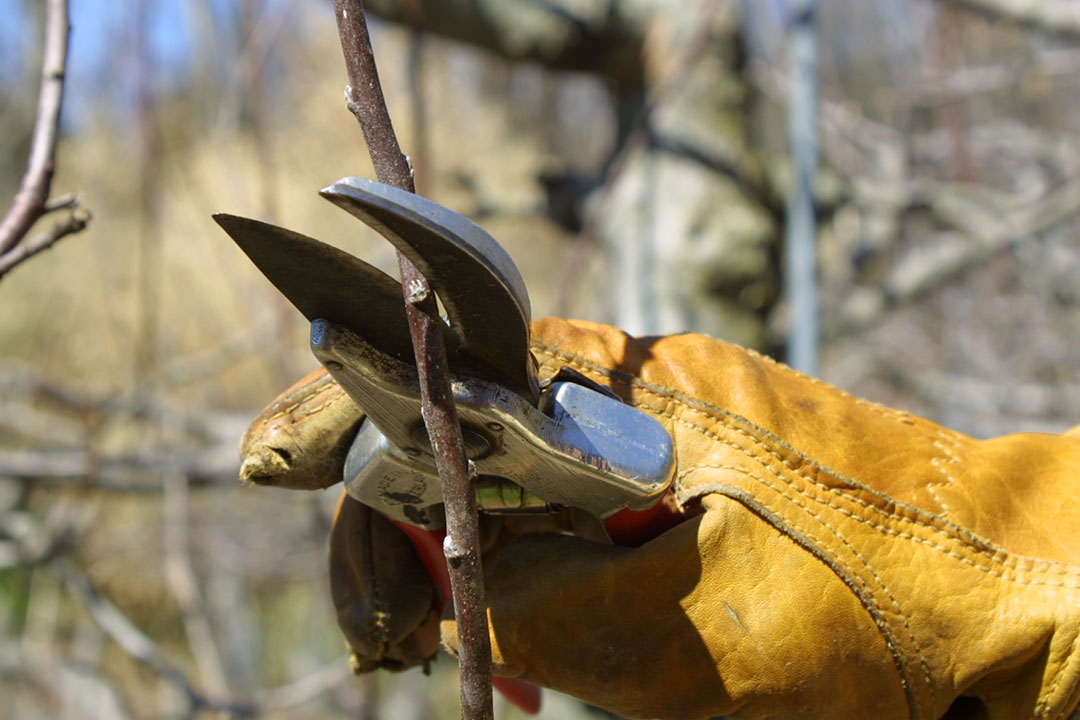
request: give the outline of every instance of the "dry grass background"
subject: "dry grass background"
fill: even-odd
[[[372,175],[358,129],[342,102],[343,73],[330,13],[311,3],[299,4],[277,38],[274,50],[283,74],[271,75],[273,101],[262,108],[260,141],[243,106],[247,83],[231,79],[216,96],[199,84],[159,87],[152,115],[161,141],[152,163],[160,182],[149,226],[140,209],[145,194],[134,127],[103,104],[86,108],[61,145],[57,191],[77,191],[95,216],[89,229],[13,272],[0,283],[0,605],[0,718],[212,717],[214,708],[193,706],[176,683],[121,648],[90,610],[102,608],[52,563],[26,560],[37,539],[56,540],[70,568],[84,576],[206,696],[233,700],[260,717],[450,718],[456,716],[454,663],[443,658],[430,680],[414,672],[355,680],[343,677],[342,647],[327,596],[324,565],[326,531],[337,490],[308,494],[246,488],[235,483],[235,446],[247,420],[291,379],[316,365],[307,348],[307,327],[209,217],[218,211],[264,218],[346,248],[390,272],[394,263],[390,246],[317,196],[317,189],[345,175]],[[1017,430],[1061,430],[1080,419],[1080,260],[1072,214],[1056,227],[1009,246],[860,331],[825,346],[824,376],[858,394],[910,409],[982,437]],[[573,238],[539,213],[544,198],[535,177],[545,169],[597,169],[611,151],[613,114],[606,89],[594,78],[502,63],[478,52],[427,36],[422,88],[429,115],[422,144],[412,123],[407,32],[380,26],[376,38],[380,67],[403,146],[429,148],[419,161],[426,195],[479,219],[507,248],[525,275],[536,317],[553,312]],[[1069,75],[1053,75],[977,96],[965,107],[970,124],[1002,129],[971,140],[983,185],[1013,202],[1034,201],[1076,180],[1080,162],[1074,112],[1080,93]],[[950,232],[918,205],[891,214],[866,200],[849,176],[833,170],[835,190],[822,232],[826,305],[839,303],[855,285],[885,284],[915,252],[932,252]],[[884,80],[904,80],[903,71],[874,65],[865,77],[852,71],[867,50],[845,46],[825,69],[831,101],[881,121],[904,97],[882,99]],[[1019,32],[974,20],[964,37],[965,63],[974,67],[1040,56],[1047,49]],[[939,129],[917,109],[894,129],[899,136],[926,137],[925,150],[903,159],[912,176],[936,179],[948,174]],[[0,157],[21,158],[34,84],[27,81],[0,111]],[[777,152],[782,107],[762,100],[762,143]],[[854,269],[858,245],[890,221],[889,247]],[[135,363],[150,312],[154,362],[141,375]],[[581,717],[579,706],[552,695],[545,717]],[[832,14],[823,31],[844,38],[850,29]],[[13,160],[0,185],[13,190],[20,168]],[[157,255],[146,256],[148,227],[156,227]],[[584,282],[599,287],[611,280],[601,273],[584,274]],[[580,298],[571,313],[589,317],[593,308]],[[290,683],[325,680],[325,693]],[[1023,144],[1033,134],[1047,142]]]

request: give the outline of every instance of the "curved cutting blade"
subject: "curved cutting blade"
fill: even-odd
[[[523,280],[509,255],[488,233],[467,218],[426,198],[364,178],[348,177],[320,191],[323,196],[360,219],[385,237],[413,262],[428,279],[447,311],[452,333],[457,335],[465,352],[494,371],[490,379],[499,380],[530,400],[537,397],[535,373],[529,351],[530,304]]]
[[[377,348],[403,362],[415,364],[400,283],[378,269],[343,251],[314,239],[271,224],[227,214],[216,214],[212,217],[232,238],[276,288],[311,322],[320,318],[349,329]]]

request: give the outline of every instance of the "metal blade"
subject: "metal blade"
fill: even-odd
[[[529,350],[530,303],[523,280],[509,255],[488,233],[467,218],[423,197],[364,178],[348,177],[322,190],[323,196],[349,212],[383,235],[413,262],[428,279],[447,311],[452,332],[461,340],[462,350],[485,366],[489,378],[506,385],[528,399],[535,400],[538,394],[535,372]]]
[[[343,251],[314,239],[271,224],[227,214],[215,214],[214,219],[232,238],[276,288],[310,321],[323,319],[349,329],[383,352],[412,365],[414,360],[400,283],[378,269]]]

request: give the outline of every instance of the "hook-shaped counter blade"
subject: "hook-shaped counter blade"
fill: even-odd
[[[310,321],[323,319],[344,327],[362,337],[373,346],[401,361],[412,364],[414,359],[400,283],[378,269],[343,251],[314,239],[271,224],[227,214],[214,214],[214,219],[229,235],[278,290]]]
[[[348,177],[319,192],[327,199],[351,213],[385,237],[418,267],[428,280],[442,302],[450,319],[450,329],[460,340],[463,351],[492,371],[488,378],[506,385],[535,403],[538,394],[536,376],[529,350],[530,303],[524,283],[516,266],[501,245],[485,231],[466,217],[423,197],[364,178]]]

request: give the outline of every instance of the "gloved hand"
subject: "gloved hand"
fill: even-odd
[[[659,419],[674,437],[677,459],[675,496],[687,519],[639,548],[625,548],[560,534],[516,534],[508,521],[484,557],[495,672],[551,687],[631,717],[847,718],[1065,718],[1080,704],[1080,428],[1060,436],[1025,434],[980,442],[922,419],[861,400],[744,349],[698,335],[634,339],[609,326],[550,319],[533,324],[534,350],[544,378],[566,365],[612,388],[624,399]],[[358,596],[421,596],[430,589],[403,591],[405,572],[354,573]],[[286,472],[262,477],[273,484],[329,485],[341,476],[299,480],[307,470],[295,462]],[[413,611],[411,638],[431,639],[429,615]],[[452,651],[457,640],[453,620],[442,622],[443,641]],[[331,552],[332,576],[357,550]],[[248,436],[247,451],[255,454],[262,440],[258,421]],[[371,544],[398,543],[390,527],[384,536],[366,535]],[[294,461],[311,451],[285,447]]]

